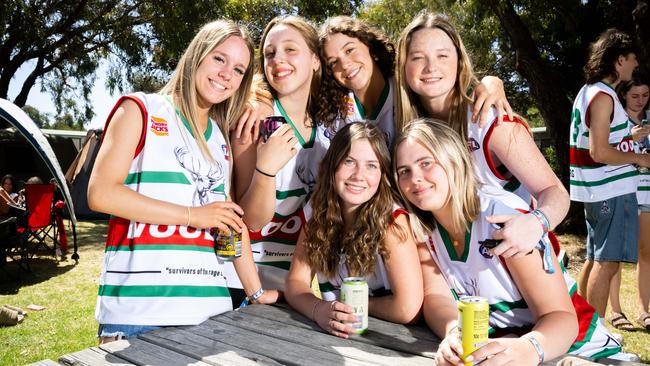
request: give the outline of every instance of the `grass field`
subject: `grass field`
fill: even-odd
[[[95,336],[97,325],[93,315],[102,260],[106,229],[105,222],[80,222],[77,227],[80,259],[77,265],[70,259],[56,263],[51,257],[36,258],[31,261],[32,274],[21,273],[21,282],[12,282],[4,273],[0,272],[0,305],[9,304],[25,308],[29,303],[45,306],[45,310],[38,312],[30,311],[26,319],[20,325],[9,327],[0,327],[0,365],[22,365],[44,359],[57,360],[59,356],[96,345],[97,341]],[[623,275],[623,287],[621,293],[623,309],[631,319],[636,315],[635,301],[636,295],[634,266],[625,265]],[[642,331],[635,332],[622,332],[625,337],[624,351],[638,353],[645,363],[650,363],[650,334]],[[575,236],[567,235],[558,237],[570,256],[569,270],[576,276],[584,256],[583,238]],[[15,265],[11,263],[7,267],[11,273],[18,274]]]

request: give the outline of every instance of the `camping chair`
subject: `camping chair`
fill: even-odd
[[[27,215],[26,225],[18,228],[18,232],[24,232],[27,238],[30,256],[34,256],[39,250],[43,249],[56,257],[56,248],[58,243],[57,226],[53,217],[53,203],[55,184],[26,184],[25,188]],[[52,241],[51,247],[48,243],[48,239]]]
[[[11,258],[13,262],[17,264],[20,268],[26,271],[30,271],[28,263],[28,255],[25,235],[18,232],[16,217],[12,217],[0,222],[0,267],[9,277],[13,277],[7,271],[5,267],[7,263],[7,259]]]

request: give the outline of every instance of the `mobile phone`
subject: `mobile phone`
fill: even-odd
[[[287,122],[283,116],[272,116],[265,118],[262,122],[260,126],[260,136],[263,142],[268,141],[268,138],[283,124]]]

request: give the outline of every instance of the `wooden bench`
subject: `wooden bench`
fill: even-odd
[[[343,339],[322,332],[317,325],[286,306],[252,305],[240,310],[224,313],[196,326],[168,327],[144,334],[135,339],[117,341],[62,356],[58,362],[64,365],[195,365],[199,366],[218,365],[377,365],[395,366],[406,365],[412,366],[425,365],[430,366],[435,364],[433,358],[440,340],[427,328],[419,325],[407,326],[395,324],[373,318],[369,318],[369,329],[366,334]],[[634,366],[643,365],[637,363],[602,360],[603,364]],[[558,360],[544,362],[545,366],[556,365]],[[47,360],[38,365],[57,364]]]

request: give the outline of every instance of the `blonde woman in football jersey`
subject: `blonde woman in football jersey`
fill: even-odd
[[[243,284],[247,295],[256,302],[268,303],[277,300],[277,291],[263,291],[253,263],[246,227],[241,219],[242,209],[231,201],[231,160],[228,133],[230,126],[241,113],[249,92],[253,71],[253,49],[248,33],[231,21],[219,20],[207,24],[201,28],[182,56],[170,80],[160,92],[155,94],[135,93],[120,98],[107,119],[103,141],[89,182],[88,199],[91,210],[112,214],[110,223],[95,315],[100,325],[98,334],[102,343],[135,336],[158,327],[199,324],[210,317],[232,309],[223,262],[216,257],[212,230],[242,232],[242,256],[234,261],[236,275]]]
[[[463,362],[479,362],[483,365],[537,365],[565,353],[598,358],[620,353],[620,347],[595,314],[595,310],[576,292],[576,282],[562,270],[546,274],[544,262],[551,261],[556,268],[560,269],[555,253],[534,250],[522,256],[505,258],[491,253],[490,247],[503,245],[493,239],[495,229],[488,217],[496,213],[520,216],[530,209],[527,203],[517,196],[500,188],[480,184],[464,140],[442,121],[418,119],[406,125],[397,138],[393,161],[395,176],[401,194],[412,217],[411,223],[416,237],[423,241],[418,246],[424,282],[424,300],[423,311],[427,324],[443,340],[436,354],[437,365],[459,365]],[[489,315],[490,338],[488,343],[471,353],[464,355],[459,336],[457,306],[454,297],[478,296],[486,299],[490,306]],[[558,246],[545,235],[538,240],[558,251]]]

